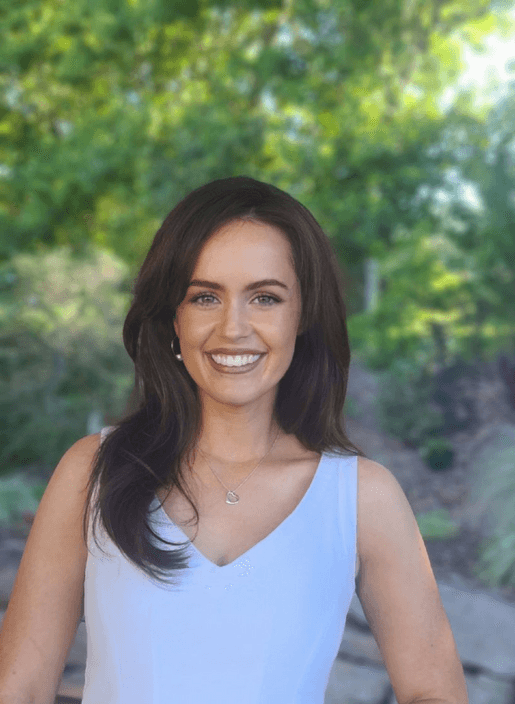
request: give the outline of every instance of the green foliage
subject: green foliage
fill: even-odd
[[[504,586],[506,585],[515,586],[515,524],[510,531],[497,529],[493,537],[482,541],[480,548],[480,552],[478,564],[474,568],[474,572],[479,579],[489,586]]]
[[[454,451],[450,442],[444,438],[438,437],[430,437],[425,439],[423,445],[420,449],[420,453],[423,459],[433,471],[447,471],[452,465],[454,457]]]
[[[44,468],[55,464],[66,447],[87,433],[86,418],[96,409],[107,415],[118,412],[123,407],[133,381],[132,363],[124,349],[121,337],[121,328],[129,302],[127,268],[120,260],[104,251],[91,249],[86,258],[73,257],[69,248],[59,248],[36,255],[19,254],[1,268],[0,279],[4,284],[0,305],[0,462],[5,471],[31,463],[40,463]]]
[[[378,238],[388,245],[391,230],[398,222],[417,223],[421,213],[408,213],[405,205],[423,182],[434,182],[438,164],[425,152],[437,139],[446,119],[435,107],[435,97],[458,72],[462,61],[454,32],[467,27],[477,40],[502,23],[486,2],[415,2],[331,4],[321,0],[290,3],[268,0],[201,2],[80,1],[69,4],[48,0],[42,3],[28,0],[5,11],[3,41],[0,51],[0,81],[7,95],[0,130],[8,139],[0,158],[8,173],[0,182],[0,257],[7,258],[17,249],[33,250],[39,242],[70,245],[79,250],[87,240],[112,248],[132,266],[143,256],[156,223],[184,193],[211,178],[247,172],[299,193],[341,245],[369,249]]]
[[[504,300],[511,311],[511,304],[507,285],[503,294],[490,298],[489,309],[484,308],[485,294],[493,289],[485,287],[485,278],[491,276],[481,265],[475,250],[468,250],[445,233],[430,235],[430,222],[422,221],[415,229],[398,228],[392,239],[394,245],[380,260],[380,274],[384,284],[377,310],[356,314],[349,322],[349,332],[358,350],[372,369],[388,369],[397,358],[416,360],[417,364],[427,368],[436,363],[444,366],[460,355],[468,361],[480,355],[491,356],[508,344],[515,334],[515,322],[500,312],[499,303]]]
[[[495,444],[491,443],[488,449],[478,450],[480,474],[472,485],[470,496],[471,501],[487,507],[488,526],[486,530],[487,535],[480,544],[479,559],[474,571],[478,577],[490,586],[515,585],[515,451],[510,435],[501,435]]]
[[[7,477],[0,477],[0,524],[8,525],[20,518],[24,512],[36,513],[40,501],[46,488],[46,483],[28,482],[21,472]]]
[[[416,519],[418,524],[419,529],[424,540],[443,540],[457,536],[460,531],[459,527],[450,518],[448,510],[444,509],[439,509],[416,515]]]

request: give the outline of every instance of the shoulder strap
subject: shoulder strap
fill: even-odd
[[[105,426],[101,429],[100,434],[100,442],[102,443],[108,434],[113,430],[114,430],[115,426]]]

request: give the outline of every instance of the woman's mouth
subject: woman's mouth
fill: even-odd
[[[216,355],[216,358],[220,360],[222,358],[227,362],[233,361],[232,365],[220,363],[216,361],[211,354],[207,354],[207,356],[211,362],[212,366],[218,371],[224,373],[234,374],[250,372],[258,366],[265,354],[260,354],[256,360],[256,355],[246,355],[241,358],[237,357],[233,358]],[[247,360],[251,360],[247,363],[240,363],[243,362],[247,362]]]

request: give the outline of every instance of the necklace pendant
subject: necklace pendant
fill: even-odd
[[[234,504],[238,503],[239,499],[238,495],[231,491],[228,491],[226,497],[226,503],[230,504]]]

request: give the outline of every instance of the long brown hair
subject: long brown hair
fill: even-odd
[[[100,516],[103,528],[122,553],[149,576],[161,582],[176,585],[173,573],[188,567],[187,542],[169,542],[156,535],[148,521],[150,505],[159,489],[176,487],[192,505],[198,525],[198,511],[185,485],[181,469],[182,458],[188,458],[200,437],[201,409],[196,385],[183,364],[173,354],[170,344],[175,335],[173,324],[175,312],[185,296],[198,256],[209,237],[223,225],[237,219],[253,219],[279,228],[290,241],[302,299],[301,327],[291,364],[278,386],[274,415],[281,429],[287,434],[294,434],[306,449],[320,453],[366,455],[347,438],[344,426],[343,410],[347,387],[350,354],[344,298],[344,284],[337,258],[328,238],[309,210],[287,193],[273,186],[248,177],[240,176],[213,181],[194,190],[175,206],[158,230],[134,283],[132,303],[124,324],[122,340],[135,366],[134,389],[126,409],[98,450],[90,478],[83,527],[86,543],[90,508],[94,504],[93,534],[98,547],[95,527]],[[176,550],[162,550],[151,541],[151,536],[168,545],[184,546]],[[95,489],[99,495],[91,502]]]

